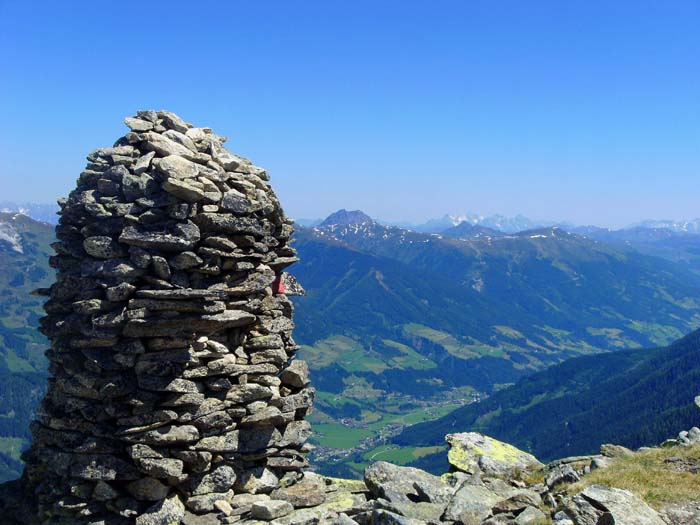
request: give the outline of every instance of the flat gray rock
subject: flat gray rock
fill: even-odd
[[[251,508],[251,517],[259,519],[270,520],[286,516],[291,513],[294,509],[291,503],[281,500],[271,500],[265,501],[254,502]]]
[[[611,524],[620,525],[665,525],[659,514],[638,497],[630,492],[625,490],[599,485],[593,485],[574,495],[567,511],[577,525],[586,523],[595,519],[609,519]],[[604,514],[608,514],[609,518],[603,518]],[[595,520],[594,525],[599,522]]]

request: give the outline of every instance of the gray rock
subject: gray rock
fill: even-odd
[[[155,159],[151,162],[155,168],[169,178],[178,179],[191,179],[196,177],[199,171],[198,165],[197,164],[178,155],[170,155],[165,157]]]
[[[165,110],[161,110],[157,112],[158,118],[162,119],[163,125],[167,128],[182,133],[186,133],[192,126],[187,124],[183,119],[174,113]]]
[[[591,460],[590,469],[592,471],[598,469],[603,469],[607,468],[612,464],[613,460],[609,458],[603,457],[596,457]]]
[[[383,509],[378,509],[373,512],[372,517],[372,525],[428,525],[425,521],[399,515]]]
[[[445,510],[449,498],[447,494],[452,492],[449,487],[439,478],[421,470],[409,467],[400,467],[381,461],[372,464],[365,469],[364,481],[373,497],[386,499],[389,504],[389,509],[400,514],[430,521],[439,519]],[[429,501],[431,495],[434,495],[434,501]],[[424,501],[418,501],[423,497]]]
[[[189,482],[191,487],[191,493],[194,495],[201,495],[211,493],[224,493],[231,489],[236,480],[236,474],[233,468],[227,465],[221,465],[207,474],[191,478]]]
[[[662,518],[670,525],[696,525],[700,524],[700,500],[677,503],[666,504],[659,513]]]
[[[213,160],[227,171],[235,171],[244,162],[242,158],[232,154],[216,142],[211,142],[210,146],[210,150]]]
[[[181,522],[182,525],[221,525],[218,514],[211,513],[200,515],[194,514],[188,511],[187,510]]]
[[[147,477],[132,482],[127,485],[127,490],[135,499],[143,501],[157,501],[162,500],[168,496],[169,488],[155,478]]]
[[[272,520],[286,516],[291,513],[294,509],[292,505],[289,502],[280,500],[271,500],[267,501],[261,501],[254,503],[251,508],[251,516],[254,518],[266,520]]]
[[[598,520],[607,519],[609,523],[619,525],[664,525],[664,522],[656,512],[639,498],[630,492],[620,489],[599,485],[592,485],[574,496],[567,507],[566,512],[576,525],[582,525],[604,523]]]
[[[308,385],[310,381],[309,376],[309,368],[307,362],[297,359],[290,363],[290,365],[282,371],[280,378],[283,384],[286,384],[296,388],[302,388]]]
[[[455,521],[460,521],[466,525],[470,525],[474,523],[479,524],[490,516],[492,507],[502,500],[500,496],[483,486],[464,484],[455,492],[445,510],[444,519]]]
[[[183,461],[171,458],[140,458],[135,461],[140,471],[153,477],[161,479],[179,479],[183,472]]]
[[[604,457],[613,458],[630,456],[635,453],[631,450],[621,445],[607,444],[603,444],[600,448],[600,452]]]
[[[238,450],[239,436],[239,431],[230,431],[223,435],[220,435],[205,437],[198,441],[194,446],[195,450],[217,453],[234,452]]]
[[[130,464],[120,458],[107,454],[78,454],[56,453],[51,458],[50,467],[54,469],[54,473],[60,475],[69,472],[72,477],[81,479],[99,481],[127,481],[137,479],[141,477],[137,470]]]
[[[115,302],[125,301],[133,294],[136,289],[136,287],[128,283],[124,282],[115,286],[107,288],[105,291],[105,294],[108,301]]]
[[[125,227],[119,239],[120,242],[131,245],[146,248],[167,251],[171,251],[190,250],[200,239],[200,231],[196,225],[189,221],[186,223],[178,223],[169,227],[158,230],[149,229],[144,227],[130,226]]]
[[[198,150],[194,142],[188,137],[183,133],[171,129],[164,132],[162,135],[184,146],[191,151],[196,153]],[[202,162],[204,160],[202,157]]]
[[[126,249],[110,237],[104,236],[93,236],[85,239],[83,243],[83,247],[88,254],[96,258],[107,259],[122,257],[127,255]]]
[[[211,512],[215,510],[215,506],[216,502],[230,500],[233,498],[233,490],[221,493],[210,493],[188,497],[185,503],[187,508],[197,513]]]
[[[244,492],[256,495],[263,494],[268,494],[275,489],[279,487],[279,479],[270,469],[263,467],[258,467],[237,472],[237,479],[233,489],[237,492]]]
[[[202,265],[204,261],[198,256],[194,252],[188,251],[184,251],[171,258],[169,261],[172,267],[177,270],[185,270]]]
[[[140,319],[133,319],[128,321],[123,331],[124,335],[128,337],[171,336],[198,331],[205,333],[210,333],[226,329],[241,327],[253,323],[256,319],[255,315],[239,310],[227,310],[218,314],[194,316],[190,317],[183,316],[175,318],[171,317]]]
[[[195,181],[181,180],[172,178],[168,178],[162,185],[164,190],[187,202],[197,202],[203,199],[205,195],[203,188]]]
[[[311,472],[307,472],[302,480],[290,486],[277,489],[273,491],[270,495],[272,499],[288,501],[296,508],[312,507],[317,506],[325,502],[326,498],[326,484],[322,477]]]
[[[230,190],[223,194],[221,202],[221,206],[223,209],[231,211],[238,215],[244,215],[255,212],[260,209],[260,205],[250,200],[245,194],[235,190]]]
[[[160,134],[152,132],[145,132],[138,137],[142,142],[142,147],[148,151],[154,151],[159,155],[163,157],[174,155],[180,156],[188,160],[197,161],[202,161],[206,162],[206,157],[192,151],[186,147]]]
[[[182,502],[177,495],[173,495],[163,500],[158,502],[148,509],[142,514],[136,517],[135,521],[135,525],[171,525],[179,523],[184,516],[185,512],[185,508]]]
[[[494,514],[507,513],[516,513],[516,514],[529,507],[539,508],[542,504],[541,495],[533,490],[523,489],[517,489],[510,495],[507,498],[493,506],[492,511]]]
[[[124,119],[124,123],[133,131],[139,132],[152,130],[155,125],[151,122],[137,118],[128,117]]]
[[[539,509],[535,507],[527,507],[521,513],[517,515],[514,521],[516,525],[543,525],[548,522],[548,516]]]
[[[167,425],[151,431],[125,436],[121,439],[128,442],[150,445],[172,445],[177,444],[192,443],[199,440],[199,433],[196,427],[189,425],[176,426],[172,425]]]
[[[271,389],[254,383],[248,383],[241,385],[235,385],[227,392],[226,399],[237,404],[245,404],[254,401],[264,399],[268,399],[272,397],[273,393]]]
[[[135,175],[140,175],[148,170],[155,156],[155,152],[150,152],[138,158],[132,169]]]
[[[696,427],[693,427],[688,431],[687,438],[691,444],[696,444],[700,443],[700,428]]]
[[[535,457],[510,445],[476,432],[449,434],[445,438],[449,445],[448,460],[453,467],[470,474],[481,472],[488,476],[508,478],[516,472],[524,472],[540,468],[543,466]]]
[[[155,254],[152,258],[152,262],[156,275],[160,278],[165,280],[169,280],[171,276],[171,271],[166,259],[160,256],[155,256]]]
[[[545,483],[549,488],[551,488],[564,483],[574,483],[580,481],[580,477],[576,471],[568,464],[563,464],[555,467],[546,474]]]

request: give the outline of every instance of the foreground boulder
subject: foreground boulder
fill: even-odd
[[[503,478],[511,477],[518,473],[522,473],[540,468],[544,466],[532,455],[520,450],[515,447],[479,433],[472,432],[468,433],[449,434],[444,438],[450,446],[448,454],[448,461],[456,469],[471,474],[483,473],[484,475]]]
[[[665,525],[665,523],[657,513],[642,500],[630,492],[625,490],[598,485],[592,485],[572,497],[565,511],[566,515],[577,525],[594,525],[610,523],[616,525]]]

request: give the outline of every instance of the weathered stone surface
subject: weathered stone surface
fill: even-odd
[[[237,478],[234,488],[238,493],[240,491],[252,494],[268,494],[273,490],[279,487],[279,479],[270,469],[263,467],[255,467],[257,468],[238,471]]]
[[[633,451],[625,447],[620,445],[610,444],[603,444],[600,448],[600,452],[604,457],[613,458],[629,456],[633,455]]]
[[[174,336],[184,333],[200,332],[207,333],[248,325],[255,321],[256,316],[247,312],[236,310],[228,310],[219,314],[205,315],[194,317],[163,318],[159,319],[134,319],[128,322],[124,329],[124,335],[131,337],[158,336]]]
[[[471,432],[470,433],[448,434],[445,439],[451,447],[448,453],[448,461],[454,467],[464,472],[473,473],[483,472],[486,476],[505,477],[517,471],[522,472],[539,468],[543,466],[535,457],[512,446],[479,433]]]
[[[140,471],[153,477],[161,479],[178,479],[182,476],[183,470],[183,463],[181,460],[168,458],[144,458],[135,460]]]
[[[185,146],[163,135],[153,132],[146,132],[136,137],[146,151],[155,151],[157,155],[164,157],[174,155],[182,157],[188,160],[197,161],[201,162],[206,161],[206,157],[194,152]]]
[[[199,171],[198,165],[195,163],[177,155],[171,155],[158,159],[154,159],[153,164],[159,172],[163,173],[168,177],[176,179],[187,179],[196,177]]]
[[[563,465],[558,465],[552,469],[546,474],[545,483],[548,487],[552,488],[563,483],[573,483],[579,481],[580,477],[576,471],[568,464],[561,464]]]
[[[548,522],[548,516],[538,508],[534,507],[527,507],[520,513],[516,516],[514,521],[516,525],[541,525]]]
[[[678,525],[696,525],[700,523],[700,498],[699,500],[677,503],[666,504],[659,513],[662,518],[667,524]]]
[[[261,207],[256,203],[252,202],[245,194],[235,190],[230,190],[224,194],[221,203],[222,208],[233,212],[238,215],[245,215],[257,211]]]
[[[377,509],[372,513],[371,522],[374,525],[427,525],[426,521],[403,516],[383,509]],[[464,525],[470,525],[469,523]]]
[[[309,369],[308,364],[304,361],[296,359],[288,367],[284,369],[280,376],[283,384],[286,384],[296,388],[303,388],[308,385],[310,381],[309,376]]]
[[[231,489],[236,480],[236,474],[234,469],[227,465],[222,465],[208,473],[200,476],[192,477],[189,481],[192,495],[200,495],[217,492],[224,493]]]
[[[185,504],[187,508],[197,513],[212,512],[215,508],[215,503],[222,500],[226,501],[232,499],[233,495],[233,491],[226,491],[228,492],[216,493],[210,493],[191,496],[186,499]]]
[[[193,247],[200,238],[200,232],[196,225],[190,222],[171,225],[167,225],[159,230],[133,226],[127,226],[123,231],[119,238],[120,242],[131,245],[146,248],[168,251],[174,251],[187,250]]]
[[[234,452],[238,450],[239,435],[239,431],[232,431],[222,435],[205,437],[198,441],[194,446],[195,450],[200,450],[217,453]]]
[[[153,430],[141,433],[127,435],[122,438],[125,442],[137,443],[149,445],[169,445],[196,442],[199,438],[199,433],[196,427],[189,425],[176,426],[168,425]]]
[[[281,488],[274,491],[269,495],[274,499],[287,501],[297,508],[311,507],[319,505],[325,502],[326,496],[326,484],[322,477],[310,472],[306,472],[303,479],[288,487]]]
[[[577,523],[590,520],[594,516],[597,521],[593,523],[609,523],[617,525],[664,525],[664,522],[656,512],[639,498],[630,492],[620,489],[599,485],[592,485],[574,496],[566,510],[567,514]]]
[[[148,477],[132,482],[127,485],[127,490],[132,496],[138,500],[147,501],[158,501],[167,497],[169,491],[168,487],[156,479]]]
[[[454,494],[447,506],[443,517],[448,520],[457,521],[467,524],[480,523],[490,516],[492,507],[498,503],[502,498],[498,495],[484,486],[472,485],[465,483]]]
[[[384,507],[399,514],[430,521],[438,520],[444,512],[448,501],[448,496],[453,491],[439,478],[421,470],[409,467],[400,467],[381,461],[372,464],[365,470],[364,481],[373,496],[387,501],[388,505]],[[430,501],[429,495],[434,495],[434,500]]]
[[[152,506],[143,514],[136,516],[135,525],[170,525],[177,524],[184,517],[185,511],[184,505],[177,495],[173,495],[165,499],[160,501]]]
[[[110,237],[104,236],[94,236],[86,238],[83,242],[83,246],[86,252],[93,257],[105,259],[123,257],[128,253],[124,246],[119,244]]]
[[[254,503],[251,508],[251,514],[253,518],[268,520],[270,520],[283,517],[291,513],[294,509],[292,505],[289,502],[280,500],[271,500],[267,501],[263,501]]]
[[[163,189],[181,199],[188,202],[197,202],[203,199],[205,195],[204,191],[197,183],[184,180],[173,179],[167,179],[163,184]]]
[[[194,252],[186,251],[178,254],[169,260],[170,264],[174,269],[179,270],[185,270],[202,265],[205,262],[198,256]]]

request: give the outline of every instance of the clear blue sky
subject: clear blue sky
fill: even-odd
[[[0,1],[0,200],[50,201],[70,191],[90,149],[109,145],[126,131],[121,119],[143,108],[167,108],[230,137],[229,148],[266,167],[290,216],[321,217],[340,207],[359,208],[381,218],[417,220],[449,212],[522,213],[535,218],[569,219],[581,223],[623,225],[644,218],[689,218],[700,214],[700,1],[562,1],[256,1]]]

